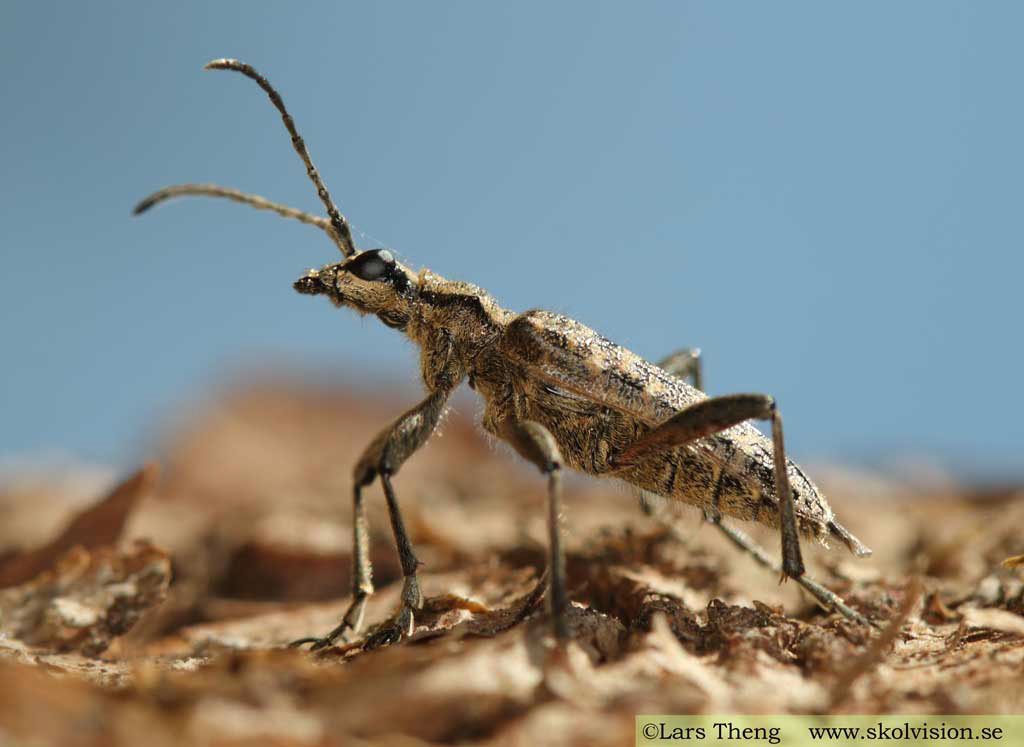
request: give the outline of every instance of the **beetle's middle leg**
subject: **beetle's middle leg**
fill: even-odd
[[[656,364],[668,373],[685,380],[689,379],[693,387],[703,391],[703,368],[700,348],[693,347],[681,349],[667,356]]]
[[[545,575],[549,586],[549,608],[554,634],[557,640],[564,641],[569,637],[566,615],[568,600],[566,591],[564,551],[561,542],[559,522],[561,497],[561,473],[563,462],[557,443],[549,430],[538,422],[527,420],[504,419],[493,425],[493,431],[548,477],[548,514],[549,554],[548,571]]]
[[[361,624],[366,600],[373,591],[372,574],[368,552],[368,535],[361,494],[362,489],[379,477],[383,487],[404,579],[399,609],[392,621],[372,636],[370,646],[393,642],[411,634],[414,624],[414,610],[421,608],[423,600],[416,572],[420,563],[412,549],[391,481],[392,477],[406,460],[427,441],[439,421],[451,390],[446,388],[434,392],[379,433],[362,454],[354,470],[353,571],[353,601],[339,625],[322,638],[305,638],[292,642],[292,647],[311,642],[313,651],[327,647],[349,630],[357,632]]]

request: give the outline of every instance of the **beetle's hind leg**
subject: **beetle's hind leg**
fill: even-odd
[[[689,383],[697,389],[703,390],[703,361],[700,348],[692,347],[678,350],[658,361],[657,365],[666,372]],[[650,492],[637,488],[637,494],[641,509],[646,516],[654,516],[657,512],[656,505],[660,497]]]
[[[717,507],[718,489],[716,485],[711,510],[705,510],[705,519],[719,530],[737,547],[748,554],[759,564],[767,569],[784,574],[783,567],[771,558],[769,554],[745,533],[723,523]],[[860,624],[871,625],[869,621],[859,613],[851,608],[836,594],[804,573],[793,579],[812,596],[823,609],[837,611],[845,617]],[[690,377],[695,387],[701,390],[702,374],[699,348],[681,350],[659,361],[658,366],[669,373],[683,379]],[[834,533],[858,554],[869,554],[859,541],[843,528],[838,526]],[[640,491],[641,508],[649,515],[656,515],[651,500],[658,497],[645,491]],[[672,529],[676,529],[674,524],[667,522]]]
[[[870,621],[845,603],[841,597],[805,574],[793,579],[811,595],[822,608],[829,611],[834,610],[851,620],[863,625],[873,625]],[[705,518],[716,527],[737,547],[752,556],[756,562],[765,568],[779,573],[783,571],[781,566],[770,557],[768,553],[755,542],[745,533],[735,528],[722,523],[720,514],[713,517],[709,512],[705,512]]]
[[[749,419],[765,419],[771,421],[773,446],[773,470],[780,517],[783,561],[782,565],[783,577],[798,578],[804,573],[804,569],[796,523],[793,497],[788,478],[781,419],[773,398],[762,394],[734,394],[702,400],[687,407],[625,448],[614,460],[614,468],[621,468],[641,463],[652,456],[683,446],[704,437],[727,429]],[[714,502],[710,509],[713,519],[718,512]]]
[[[781,418],[773,399],[764,395],[734,395],[739,397],[754,398],[747,406],[746,412],[754,413],[742,419],[755,418],[769,419],[772,424],[772,431],[776,493],[779,498],[783,556],[782,577],[799,578],[804,572],[795,517],[792,495],[789,486]],[[657,365],[667,372],[684,380],[689,377],[694,387],[703,391],[703,377],[701,353],[700,348],[684,348],[662,359]],[[648,435],[649,437],[666,426],[686,443],[694,438],[670,425],[677,417],[693,423],[700,420],[700,414],[685,416],[694,408],[688,408]],[[715,490],[710,513],[706,512],[707,518],[735,541],[721,522],[718,510],[719,484]],[[648,515],[653,513],[649,497],[641,492],[641,506]],[[725,425],[708,422],[713,428],[706,435],[742,421],[738,420]],[[706,403],[726,398],[714,398],[695,407],[712,408]],[[743,406],[739,406],[737,416],[743,415]]]
[[[379,433],[363,453],[354,470],[353,573],[353,601],[339,625],[322,638],[312,637],[293,641],[291,646],[313,643],[312,650],[321,649],[331,645],[348,631],[357,632],[361,625],[366,600],[373,591],[368,550],[368,534],[360,490],[379,476],[386,497],[397,550],[404,578],[399,608],[395,616],[370,636],[366,646],[371,648],[394,642],[411,634],[414,626],[414,611],[422,608],[423,600],[416,572],[420,562],[416,557],[407,533],[391,480],[404,461],[423,445],[435,428],[444,410],[451,389],[442,389],[434,392]]]
[[[549,610],[554,634],[557,640],[564,642],[569,636],[566,614],[568,603],[566,591],[564,551],[561,542],[559,522],[561,497],[561,473],[563,461],[554,436],[542,425],[534,421],[506,419],[496,423],[494,432],[513,447],[518,453],[533,464],[548,477],[548,518],[549,550],[548,571],[539,583],[549,585]]]

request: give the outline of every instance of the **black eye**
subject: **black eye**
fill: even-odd
[[[395,267],[395,259],[388,249],[364,251],[341,268],[350,272],[360,279],[367,281],[373,281],[385,277]]]

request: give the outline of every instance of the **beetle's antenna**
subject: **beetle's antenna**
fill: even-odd
[[[169,199],[182,196],[198,196],[221,197],[260,209],[271,211],[283,217],[296,219],[303,223],[319,227],[335,239],[334,229],[328,219],[270,201],[258,195],[248,194],[235,189],[209,184],[183,184],[165,187],[151,194],[138,203],[133,210],[133,214],[138,215],[158,204]]]
[[[303,140],[296,130],[293,119],[286,109],[281,97],[268,80],[247,64],[235,59],[216,59],[207,64],[204,69],[231,70],[239,72],[256,82],[267,94],[280,113],[285,126],[291,136],[293,146],[305,165],[309,177],[317,189],[318,196],[325,206],[330,219],[330,223],[336,236],[336,242],[345,257],[350,257],[357,253],[348,222],[341,214],[333,202],[310,157]]]

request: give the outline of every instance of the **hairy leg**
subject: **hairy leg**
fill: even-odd
[[[554,635],[560,641],[567,640],[569,633],[566,618],[568,603],[565,585],[565,559],[560,537],[559,524],[561,493],[560,477],[563,461],[554,437],[543,425],[534,421],[503,420],[496,425],[496,433],[548,477],[548,517],[549,551],[548,571],[541,583],[549,583],[549,608]]]
[[[339,625],[323,637],[304,638],[293,642],[292,647],[311,642],[313,651],[331,645],[347,631],[357,632],[361,624],[366,600],[373,591],[372,574],[369,558],[367,525],[363,508],[361,490],[379,476],[384,490],[404,580],[399,609],[389,625],[385,625],[370,641],[370,645],[380,645],[398,640],[412,632],[414,624],[414,611],[422,606],[422,597],[416,572],[419,562],[412,549],[391,480],[402,464],[424,444],[437,426],[451,390],[440,390],[433,393],[381,431],[366,449],[358,461],[354,471],[353,568],[353,601]]]

